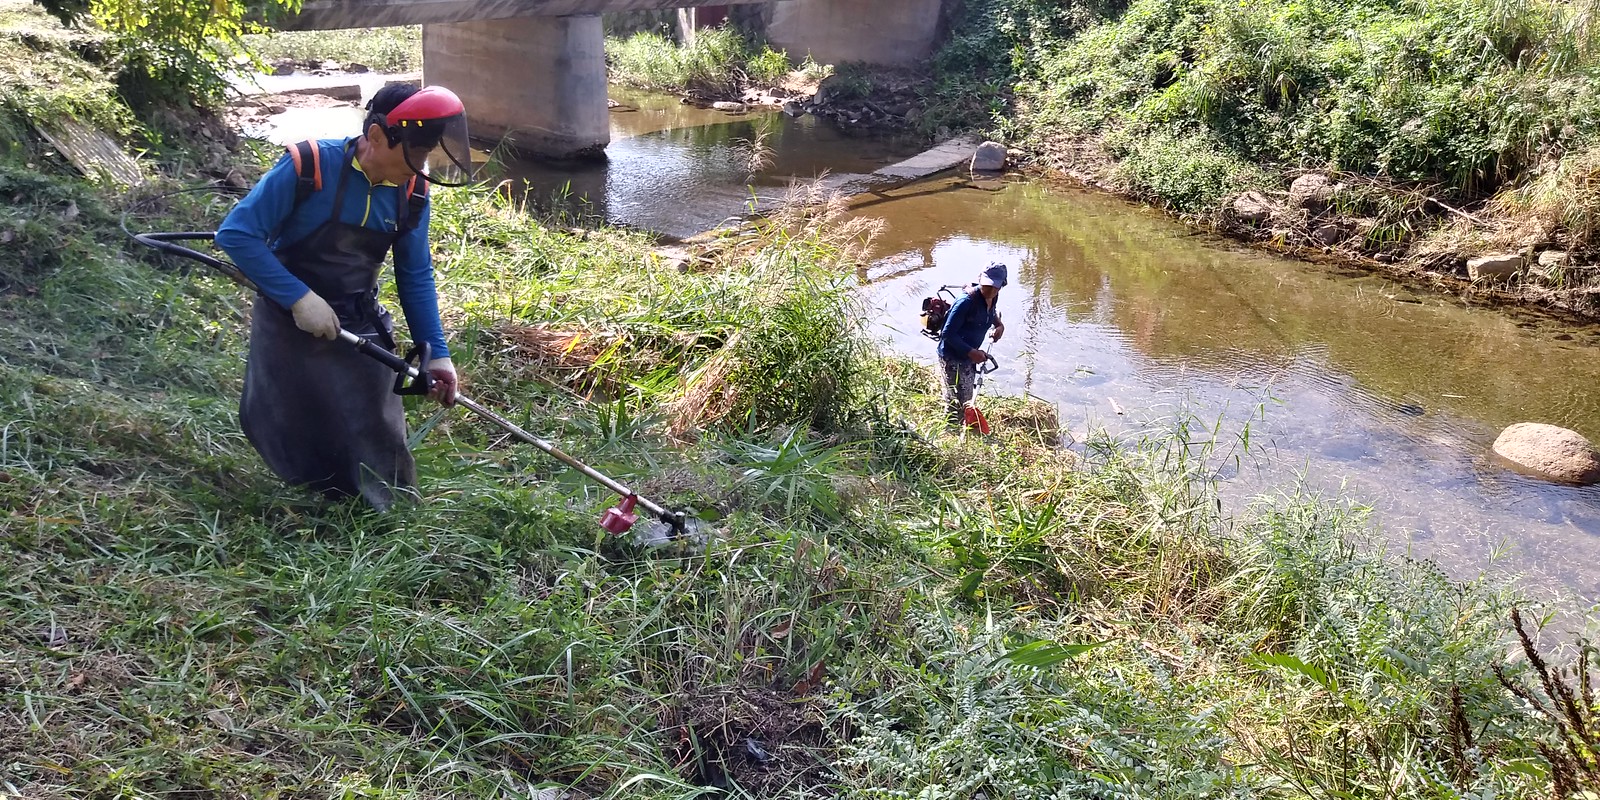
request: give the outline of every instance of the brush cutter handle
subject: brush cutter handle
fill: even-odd
[[[992,355],[988,355],[986,361],[976,366],[976,372],[983,374],[989,374],[998,371],[999,367],[998,363]]]

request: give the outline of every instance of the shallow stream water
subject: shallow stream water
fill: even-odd
[[[1577,609],[1600,601],[1600,488],[1566,488],[1522,477],[1487,462],[1487,448],[1503,426],[1528,420],[1563,425],[1600,441],[1600,328],[1575,326],[1529,314],[1467,307],[1454,298],[1406,288],[1384,278],[1282,259],[1192,232],[1158,214],[1098,194],[1020,182],[938,179],[858,200],[854,213],[884,220],[865,287],[878,311],[876,332],[900,352],[932,364],[933,344],[916,333],[919,301],[942,285],[965,283],[991,260],[1009,263],[1013,280],[1000,299],[1009,331],[993,352],[1003,365],[982,391],[1029,394],[1054,403],[1078,440],[1096,426],[1128,438],[1171,429],[1179,418],[1218,432],[1216,461],[1239,464],[1223,473],[1223,497],[1233,510],[1262,494],[1308,491],[1371,506],[1371,520],[1396,547],[1437,561],[1451,574],[1470,579],[1492,565],[1538,595],[1574,594]],[[845,137],[813,118],[764,113],[736,117],[683,105],[676,98],[614,89],[613,140],[604,164],[511,163],[505,177],[526,180],[533,199],[556,198],[608,221],[688,237],[747,209],[753,195],[780,196],[789,182],[831,173],[864,173],[914,154],[915,147]],[[328,114],[319,124],[274,127],[274,140],[344,134],[345,119]]]

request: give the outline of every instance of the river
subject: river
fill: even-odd
[[[1130,438],[1171,430],[1179,419],[1218,433],[1219,453],[1241,456],[1222,476],[1223,499],[1233,511],[1264,494],[1310,492],[1371,508],[1371,521],[1395,548],[1439,562],[1449,573],[1468,580],[1487,570],[1511,577],[1531,593],[1583,607],[1600,601],[1600,489],[1557,486],[1517,475],[1487,462],[1487,448],[1504,425],[1544,421],[1600,438],[1600,327],[1581,327],[1525,312],[1466,307],[1457,299],[1402,286],[1381,277],[1278,258],[1189,230],[1164,216],[1098,193],[1017,181],[971,181],[957,177],[936,179],[856,200],[853,212],[885,223],[863,283],[878,312],[874,332],[898,352],[932,364],[933,345],[916,333],[919,301],[942,285],[969,282],[991,260],[1010,264],[1013,280],[1000,299],[1009,331],[993,352],[1003,365],[982,391],[1029,394],[1054,404],[1079,443],[1093,427]],[[749,208],[753,197],[778,197],[792,181],[840,173],[866,173],[915,153],[914,146],[846,137],[818,120],[767,112],[738,116],[683,105],[675,98],[618,89],[608,161],[598,164],[510,163],[503,176],[528,182],[530,197],[604,220],[682,237],[705,230]],[[340,134],[358,118],[348,111],[276,124],[274,139]]]

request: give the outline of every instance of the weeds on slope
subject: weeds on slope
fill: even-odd
[[[1535,677],[1506,658],[1505,597],[1488,585],[1462,585],[1364,546],[1360,517],[1299,498],[1265,507],[1233,528],[1217,517],[1201,449],[1162,439],[1061,450],[1048,412],[1018,399],[992,403],[1003,436],[985,442],[936,433],[939,406],[928,371],[883,358],[852,338],[846,268],[859,235],[828,228],[825,209],[733,235],[712,270],[683,272],[655,264],[643,239],[614,230],[575,236],[525,217],[493,191],[436,194],[440,284],[468,389],[599,466],[714,521],[709,545],[648,551],[598,533],[591,516],[611,498],[473,422],[413,407],[425,502],[384,516],[308,498],[267,476],[233,423],[245,297],[225,282],[133,261],[112,242],[107,213],[82,211],[68,257],[28,266],[31,292],[1,291],[0,436],[0,640],[0,790],[31,797],[155,796],[183,792],[244,796],[525,797],[552,786],[586,797],[849,797],[1544,796],[1553,772],[1534,744],[1550,734],[1524,699],[1501,688],[1491,664],[1516,683]],[[710,416],[693,444],[667,442],[662,426],[704,365],[723,358],[744,411]],[[540,376],[512,331],[540,325],[604,344],[564,369],[597,378],[586,399],[562,376]],[[818,393],[812,375],[835,358],[846,393]],[[40,188],[90,203],[77,184],[40,177]]]

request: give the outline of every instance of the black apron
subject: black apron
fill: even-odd
[[[345,342],[321,340],[297,328],[292,313],[260,294],[255,299],[244,388],[240,403],[240,423],[249,441],[278,476],[290,484],[307,486],[334,498],[359,496],[380,512],[391,506],[397,490],[410,492],[416,481],[414,460],[407,446],[406,423],[401,398],[393,393],[394,373]],[[377,303],[377,283],[384,258],[405,229],[406,198],[399,199],[396,232],[385,232],[339,221],[354,154],[353,146],[347,145],[330,218],[305,238],[275,253],[287,269],[332,306],[343,329],[394,350],[392,317]]]

